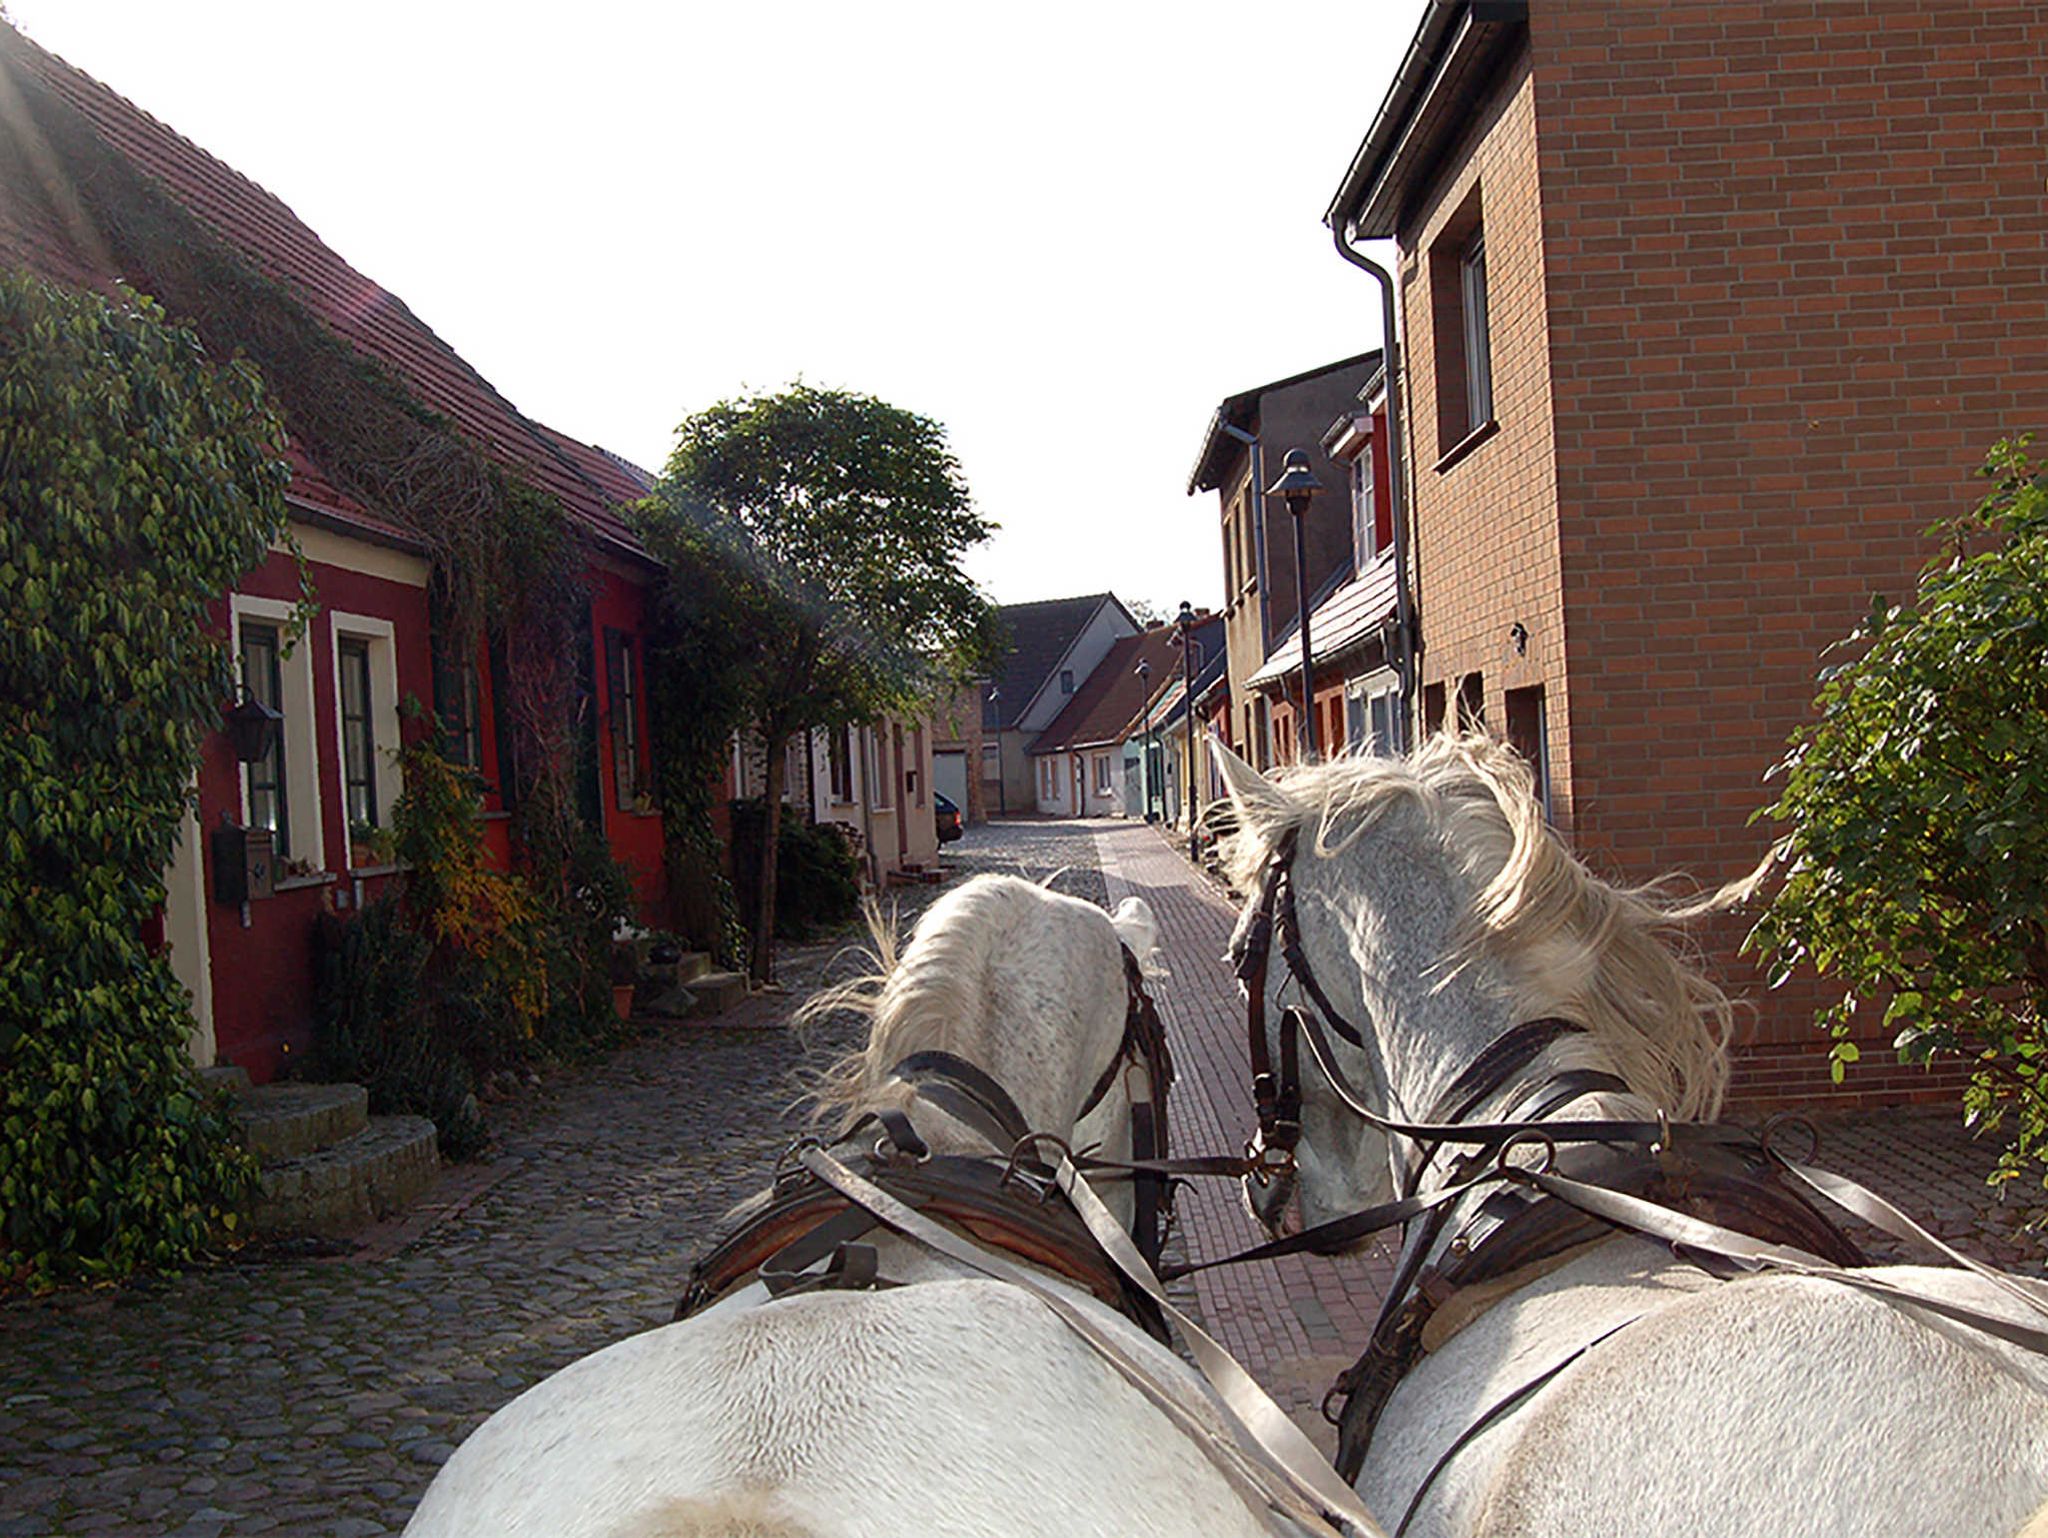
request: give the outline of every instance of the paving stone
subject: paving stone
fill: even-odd
[[[852,1044],[829,1022],[803,1037],[779,1027],[840,952],[837,941],[784,952],[781,992],[752,995],[718,1019],[651,1027],[604,1060],[556,1072],[495,1112],[498,1143],[490,1166],[455,1166],[441,1182],[473,1193],[433,1224],[371,1231],[359,1251],[332,1257],[253,1247],[228,1264],[122,1290],[0,1305],[0,1538],[101,1533],[212,1538],[270,1532],[351,1537],[400,1532],[439,1462],[494,1410],[569,1361],[667,1319],[695,1252],[716,1234],[732,1204],[761,1187],[797,1128],[787,1113],[804,1069]],[[946,852],[949,865],[1021,874],[1098,903],[1137,892],[1158,914],[1170,972],[1154,986],[1182,1070],[1175,1101],[1176,1140],[1184,1149],[1236,1149],[1250,1121],[1241,1021],[1223,952],[1234,913],[1155,831],[1136,825],[1027,822],[975,829]],[[1306,1425],[1330,1377],[1362,1343],[1390,1262],[1383,1251],[1338,1263],[1310,1259],[1183,1280],[1174,1287]],[[1822,1159],[1922,1212],[1932,1196],[1955,1207],[1958,1240],[2039,1273],[2042,1245],[1980,1185],[1984,1158],[1947,1116],[1916,1113],[1827,1124]],[[1175,1248],[1198,1259],[1252,1239],[1234,1190],[1220,1184],[1182,1196]],[[943,887],[896,894],[904,922]]]

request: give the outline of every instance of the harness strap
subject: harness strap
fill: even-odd
[[[1678,1246],[1718,1255],[1751,1272],[1769,1270],[1833,1281],[1899,1303],[1933,1312],[2034,1352],[2048,1354],[2048,1328],[2018,1323],[1973,1307],[1934,1296],[1870,1272],[1838,1266],[1801,1249],[1762,1241],[1648,1200],[1595,1186],[1542,1170],[1519,1169],[1508,1178],[1525,1181],[1564,1202],[1621,1227]],[[2015,1287],[2005,1289],[2038,1315],[2048,1319],[2048,1297]]]
[[[1501,1178],[1497,1171],[1489,1171],[1471,1180],[1424,1195],[1413,1196],[1359,1210],[1226,1256],[1200,1262],[1178,1264],[1160,1269],[1162,1279],[1173,1280],[1213,1268],[1306,1252],[1327,1255],[1340,1253],[1361,1239],[1396,1226],[1463,1197],[1478,1186]]]
[[[891,1076],[915,1088],[921,1097],[976,1131],[997,1149],[1009,1149],[1030,1134],[1030,1123],[1003,1086],[979,1066],[955,1054],[937,1049],[913,1053],[895,1065]]]
[[[1639,1314],[1617,1324],[1576,1349],[1500,1399],[1461,1432],[1434,1463],[1412,1497],[1394,1533],[1394,1538],[1403,1538],[1421,1508],[1423,1500],[1439,1476],[1462,1450],[1486,1430],[1517,1409],[1543,1387],[1598,1346],[1644,1317]]]
[[[1384,1538],[1384,1533],[1349,1488],[1341,1484],[1304,1435],[1233,1360],[1170,1303],[1131,1242],[1068,1159],[1061,1158],[1058,1181],[1092,1233],[1127,1276],[1149,1293],[1194,1347],[1198,1339],[1243,1382],[1229,1389],[1217,1384],[1227,1412],[1271,1462],[1262,1462],[1234,1444],[1221,1444],[1210,1434],[1206,1419],[1181,1386],[1161,1377],[1110,1331],[1063,1294],[1005,1256],[985,1251],[929,1220],[841,1164],[822,1148],[811,1146],[800,1151],[799,1160],[814,1176],[897,1232],[987,1276],[1019,1286],[1052,1311],[1212,1458],[1221,1472],[1246,1496],[1280,1511],[1319,1534]],[[1266,1433],[1287,1450],[1283,1458],[1259,1432]],[[1241,1397],[1245,1385],[1257,1401]]]

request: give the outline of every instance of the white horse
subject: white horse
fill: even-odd
[[[1036,1298],[877,1230],[870,1234],[882,1276],[911,1285],[880,1291],[812,1291],[771,1301],[756,1282],[693,1317],[628,1339],[572,1364],[507,1405],[468,1438],[436,1478],[406,1532],[416,1538],[900,1538],[1008,1534],[1052,1537],[1291,1533],[1237,1493],[1205,1453]],[[990,1153],[990,1141],[890,1077],[910,1053],[936,1048],[967,1059],[1006,1088],[1031,1126],[1127,1159],[1131,1144],[1131,1101],[1118,1087],[1076,1127],[1077,1113],[1120,1048],[1128,995],[1119,939],[1141,958],[1152,950],[1153,922],[1142,900],[1128,899],[1115,916],[1013,877],[981,876],[936,901],[869,998],[871,1040],[828,1078],[829,1111],[905,1110],[934,1152]],[[1084,1289],[1041,1274],[1159,1376],[1197,1381],[1177,1357]],[[844,1149],[862,1151],[877,1138],[872,1127]]]
[[[1646,1238],[1615,1235],[1438,1308],[1444,1327],[1387,1402],[1357,1484],[1368,1506],[1412,1535],[1666,1535],[2011,1534],[2048,1515],[2048,1362],[1981,1331],[1823,1279],[1777,1274],[1719,1282]],[[1627,1085],[1547,1108],[1553,1118],[1713,1118],[1725,1084],[1729,1002],[1671,952],[1677,908],[1595,879],[1546,827],[1521,761],[1483,739],[1438,737],[1405,759],[1346,758],[1267,779],[1220,750],[1239,825],[1225,855],[1241,889],[1250,891],[1289,832],[1297,842],[1291,877],[1308,971],[1363,1042],[1330,1041],[1337,1067],[1368,1107],[1401,1121],[1426,1117],[1479,1054],[1521,1022],[1559,1016],[1580,1025],[1459,1120],[1495,1121],[1533,1085],[1572,1069],[1604,1070]],[[1312,1223],[1387,1200],[1415,1145],[1377,1132],[1345,1106],[1305,1052],[1299,1172],[1300,1217]],[[2010,1320],[2043,1323],[1989,1282],[1957,1270],[1896,1266],[1877,1274]],[[1514,1392],[1591,1347],[1455,1452],[1456,1440]],[[1277,955],[1267,980],[1268,1019],[1305,996]],[[1259,1217],[1278,1232],[1286,1199],[1279,1183],[1246,1187]],[[1420,1189],[1442,1189],[1453,1149],[1432,1160]]]

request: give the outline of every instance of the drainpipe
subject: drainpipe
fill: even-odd
[[[1421,651],[1417,610],[1419,594],[1411,594],[1409,574],[1411,536],[1406,486],[1405,433],[1401,410],[1402,395],[1401,358],[1397,333],[1396,291],[1392,277],[1382,266],[1350,244],[1343,218],[1333,218],[1331,226],[1337,251],[1345,260],[1370,274],[1380,287],[1383,329],[1383,364],[1387,385],[1389,483],[1397,580],[1397,614],[1396,663],[1402,701],[1404,747],[1412,746],[1417,738],[1419,695],[1415,665]]]
[[[1246,505],[1247,516],[1251,519],[1255,546],[1254,557],[1260,615],[1260,660],[1262,664],[1271,642],[1268,609],[1268,580],[1263,499],[1264,484],[1262,446],[1258,437],[1239,428],[1222,417],[1219,412],[1216,425],[1227,435],[1249,449],[1249,494]]]

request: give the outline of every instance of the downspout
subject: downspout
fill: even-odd
[[[1220,430],[1249,449],[1249,476],[1246,513],[1251,522],[1254,535],[1254,558],[1260,614],[1260,632],[1261,664],[1272,643],[1268,610],[1268,580],[1263,497],[1264,476],[1261,439],[1231,423],[1219,413],[1216,420]]]
[[[1342,216],[1330,223],[1336,248],[1342,258],[1370,274],[1380,287],[1383,330],[1383,364],[1387,385],[1389,481],[1397,583],[1396,663],[1402,702],[1404,747],[1412,747],[1417,738],[1419,690],[1416,683],[1416,661],[1422,651],[1417,613],[1420,593],[1411,593],[1409,572],[1411,537],[1406,480],[1405,433],[1401,410],[1403,385],[1397,327],[1396,291],[1391,275],[1378,263],[1351,245]]]

